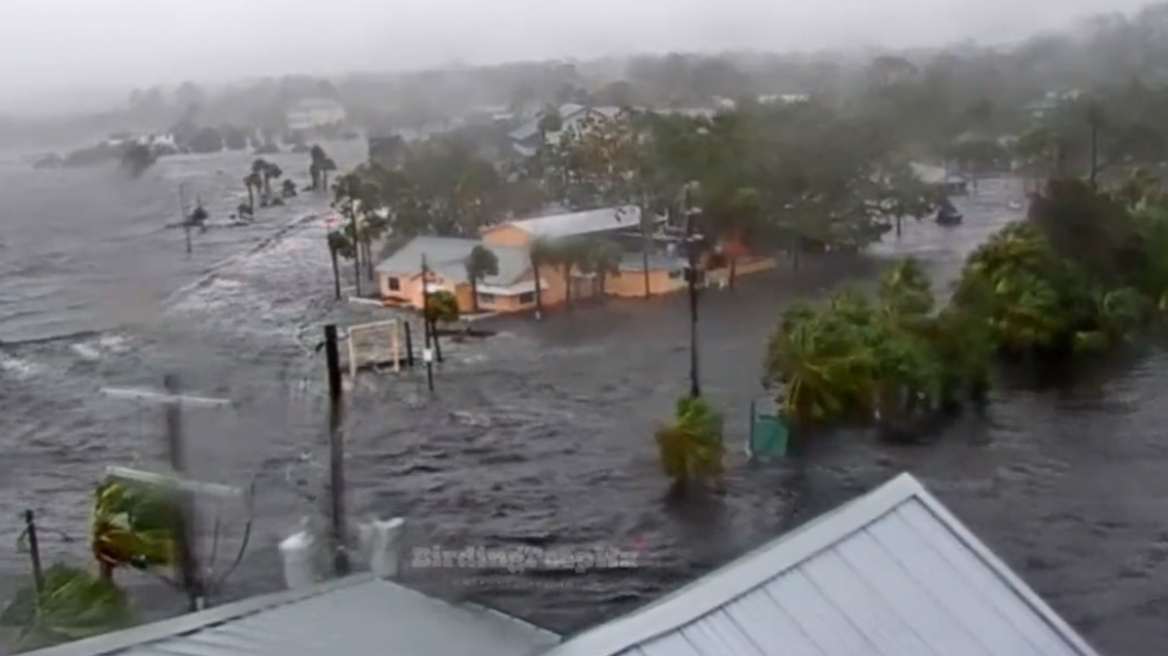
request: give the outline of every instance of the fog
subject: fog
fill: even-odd
[[[562,0],[431,0],[422,3],[390,0],[4,0],[5,14],[0,28],[0,110],[40,109],[85,95],[93,102],[124,96],[126,88],[191,79],[204,83],[286,73],[333,74],[351,71],[398,70],[442,65],[495,63],[509,60],[616,55],[642,52],[744,50],[788,51],[848,47],[904,47],[934,45],[970,39],[986,42],[1012,41],[1040,30],[1063,27],[1078,17],[1103,11],[1131,12],[1141,0],[820,0],[814,3],[765,0],[593,0],[587,3]]]

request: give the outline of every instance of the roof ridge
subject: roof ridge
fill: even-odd
[[[855,532],[874,522],[907,501],[928,493],[912,474],[902,473],[884,484],[766,543],[650,604],[627,615],[568,639],[561,645],[547,652],[546,656],[610,656],[680,627],[728,604],[806,561]],[[687,593],[701,588],[707,591],[704,599],[683,599]],[[766,574],[760,575],[757,570],[759,561],[768,560]],[[660,621],[659,617],[669,617],[667,622]]]

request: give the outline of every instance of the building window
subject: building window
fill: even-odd
[[[400,287],[401,287],[399,278],[395,277],[390,277],[387,281],[388,289],[391,291],[400,291]]]
[[[496,303],[497,299],[496,295],[492,294],[484,293],[479,293],[477,296],[477,302],[482,305],[492,305]]]
[[[534,292],[527,292],[519,295],[519,300],[520,304],[530,304],[535,302],[535,296]]]

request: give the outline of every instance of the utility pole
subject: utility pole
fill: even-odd
[[[698,242],[699,236],[695,235],[694,216],[696,212],[691,206],[690,192],[688,186],[684,192],[683,209],[686,213],[685,242],[687,259],[686,276],[690,315],[690,395],[695,398],[701,396],[699,372],[698,337],[698,290],[697,286],[699,273],[698,261]]]
[[[324,327],[326,356],[328,370],[329,404],[329,445],[331,520],[331,534],[334,559],[333,564],[334,572],[337,577],[349,575],[351,568],[346,547],[345,494],[344,474],[343,417],[343,395],[336,324],[329,324]]]
[[[25,531],[27,538],[34,581],[35,587],[38,594],[43,593],[45,584],[42,563],[39,548],[39,541],[34,516],[34,511],[30,510],[26,510],[24,514],[24,518],[26,526]]]
[[[218,407],[232,405],[230,400],[181,394],[178,375],[169,374],[164,377],[162,392],[121,388],[103,388],[103,393],[118,398],[159,402],[165,405],[166,446],[174,477],[169,478],[131,470],[119,470],[116,475],[125,478],[172,487],[176,499],[177,511],[174,519],[175,565],[180,584],[188,598],[188,612],[202,610],[206,603],[206,588],[196,555],[191,544],[194,536],[194,510],[192,502],[192,490],[201,487],[184,482],[186,462],[182,426],[182,407],[188,405]]]
[[[434,354],[432,348],[432,332],[429,317],[429,271],[426,257],[424,253],[421,260],[423,292],[423,308],[422,313],[424,333],[424,341],[423,358],[426,366],[428,390],[434,392],[433,369]]]

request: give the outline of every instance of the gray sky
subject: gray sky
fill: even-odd
[[[929,45],[971,38],[995,41],[1008,40],[1100,11],[1130,11],[1145,3],[1138,0],[701,0],[0,0],[0,109],[28,106],[70,90],[101,91],[192,79],[208,82],[271,74],[407,69],[454,62],[479,63],[572,56],[581,57],[646,51],[751,49],[783,51],[845,46],[898,46]]]

